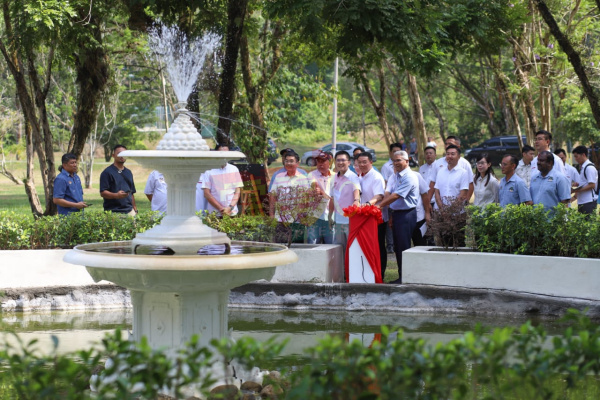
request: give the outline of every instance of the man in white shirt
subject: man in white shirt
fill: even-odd
[[[362,153],[357,158],[357,163],[360,172],[359,176],[359,180],[361,187],[361,204],[374,205],[382,200],[385,192],[385,181],[382,175],[373,168],[372,154],[368,153]],[[381,275],[383,281],[387,265],[387,253],[385,243],[385,237],[388,217],[386,213],[382,213],[384,217],[384,222],[378,225],[377,235],[379,247],[381,268]]]
[[[344,216],[343,209],[352,205],[360,205],[360,183],[357,175],[349,170],[351,159],[350,155],[345,151],[338,151],[335,156],[335,162],[337,173],[334,177],[332,185],[331,194],[333,201],[330,201],[330,208],[329,219],[331,226],[335,225],[334,232],[334,243],[342,246],[344,256],[345,256],[349,231],[349,218]]]
[[[425,157],[425,163],[419,168],[419,172],[425,180],[427,182],[429,182],[429,178],[436,160],[436,148],[429,146],[427,146],[424,151]]]
[[[434,188],[435,188],[436,208],[449,205],[456,201],[462,202],[466,201],[470,182],[471,184],[473,179],[469,179],[466,171],[458,166],[460,155],[460,148],[454,145],[449,145],[446,149],[446,153],[447,167],[438,169],[437,178]]]
[[[538,155],[543,151],[547,151],[550,152],[550,146],[552,139],[551,133],[545,130],[540,130],[536,132],[534,145]],[[563,163],[557,155],[553,154],[554,162],[553,169],[557,172],[561,174],[566,176],[565,168]],[[531,169],[532,177],[535,172],[538,172],[538,157],[536,156],[531,163]]]
[[[593,163],[588,159],[588,149],[584,146],[577,146],[573,151],[573,155],[576,161],[580,165],[580,170],[577,188],[572,190],[577,194],[578,210],[579,212],[587,214],[593,214],[597,207],[598,174],[597,170]]]
[[[205,172],[205,180],[202,185],[205,198],[207,202],[207,212],[217,212],[218,216],[228,215],[231,216],[236,215],[238,211],[237,204],[241,194],[241,189],[244,185],[238,168],[227,163],[220,168],[216,168]],[[229,151],[228,146],[222,145],[217,145],[216,151]]]
[[[332,157],[331,153],[321,152],[315,158],[317,165],[317,169],[309,173],[308,177],[310,181],[314,181],[321,190],[323,197],[320,205],[318,209],[319,215],[315,223],[308,228],[307,237],[307,243],[314,244],[321,244],[319,243],[329,244],[333,244],[333,231],[329,225],[329,221],[328,217],[329,213],[330,189],[333,175],[330,169]]]
[[[522,158],[519,162],[517,167],[515,171],[516,175],[523,180],[527,188],[530,188],[531,174],[532,174],[531,163],[535,156],[535,149],[528,145],[524,145],[522,151]]]
[[[202,173],[200,176],[198,181],[196,185],[196,195],[195,208],[196,212],[206,212],[207,208],[207,202],[204,196],[203,182],[205,181],[205,173]]]
[[[153,170],[148,177],[144,192],[146,196],[151,203],[151,211],[157,211],[163,213],[167,213],[167,184],[164,178],[163,174],[156,170]]]
[[[429,136],[428,137],[427,139],[428,141],[426,145],[428,147],[433,147],[435,149],[437,146],[436,142],[435,142],[433,137]]]
[[[430,205],[428,195],[429,185],[422,175],[414,171],[410,171],[417,176],[419,183],[419,195],[417,199],[418,201],[416,209],[417,213],[417,222],[412,237],[413,246],[427,246],[427,241],[424,237],[427,227],[423,226],[430,221],[431,203]]]
[[[460,140],[454,136],[448,136],[445,143],[446,145],[446,149],[450,146],[456,146],[459,152],[459,158],[457,162],[457,167],[464,170],[466,172],[466,176],[469,183],[467,192],[464,199],[469,202],[474,190],[474,176],[471,165],[464,157],[460,157]],[[434,191],[438,172],[442,170],[447,169],[448,165],[447,156],[436,160],[430,175],[430,187],[429,191],[430,201],[433,202],[434,198]]]
[[[285,148],[280,151],[280,153],[282,160],[283,167],[276,171],[271,177],[271,179],[269,185],[268,192],[271,192],[273,183],[274,183],[276,176],[282,173],[286,172],[286,167],[284,163],[284,154],[289,152],[296,153],[292,148]],[[298,167],[297,170],[302,174],[307,177],[307,172],[303,169]],[[322,151],[320,150],[315,150],[315,153],[318,154]]]
[[[567,163],[566,151],[561,148],[554,151],[554,154],[558,156],[561,160],[564,166],[565,170],[565,174],[572,184],[578,184],[579,178],[579,173],[576,168],[571,165]]]

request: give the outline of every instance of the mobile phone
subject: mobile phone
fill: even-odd
[[[85,203],[87,207],[89,207],[93,205],[93,203],[86,203],[88,202]]]

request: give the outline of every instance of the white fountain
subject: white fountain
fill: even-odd
[[[228,160],[243,158],[244,153],[228,151],[211,151],[190,120],[182,103],[190,93],[182,93],[177,117],[155,150],[145,151],[126,150],[120,154],[125,157],[131,157],[144,166],[162,172],[168,184],[168,213],[158,226],[138,235],[132,242],[114,242],[80,245],[65,255],[64,261],[85,266],[95,281],[106,280],[130,289],[133,308],[133,339],[138,341],[145,336],[153,348],[178,349],[195,334],[199,334],[201,345],[208,345],[210,340],[227,336],[227,306],[230,289],[255,280],[272,278],[276,266],[296,262],[298,257],[284,246],[251,242],[231,242],[227,236],[204,225],[195,214],[195,185],[199,175],[209,169],[222,167]],[[213,249],[206,255],[201,250],[206,247]],[[214,248],[223,248],[220,253],[214,254]]]

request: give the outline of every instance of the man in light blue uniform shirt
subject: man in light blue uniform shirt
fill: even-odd
[[[77,174],[78,166],[77,157],[71,153],[67,153],[62,156],[62,164],[61,171],[54,181],[53,198],[53,203],[57,205],[58,215],[68,215],[74,212],[78,212],[89,206],[83,201],[83,191],[80,179]]]
[[[518,162],[516,156],[507,154],[503,158],[501,164],[502,173],[506,176],[500,181],[499,196],[499,202],[501,207],[505,207],[509,204],[518,205],[524,203],[529,205],[533,204],[529,190],[526,185],[525,181],[518,176],[515,172]]]
[[[410,248],[411,244],[412,235],[417,223],[417,210],[419,191],[419,182],[417,176],[411,172],[408,161],[409,157],[406,151],[398,151],[393,154],[394,173],[388,179],[383,201],[377,205],[381,208],[390,205],[389,210],[392,222],[392,229],[394,240],[394,250],[398,266],[399,279],[390,283],[402,283],[402,252]]]
[[[539,172],[534,174],[532,177],[530,189],[532,199],[534,204],[542,204],[547,212],[560,203],[569,204],[571,197],[571,187],[569,179],[564,175],[553,170],[554,164],[554,155],[548,151],[544,151],[538,154],[538,168]]]

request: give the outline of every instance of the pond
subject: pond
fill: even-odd
[[[234,339],[246,335],[262,341],[275,335],[282,339],[289,339],[283,355],[301,355],[305,349],[316,345],[320,339],[328,335],[340,335],[349,340],[358,339],[367,346],[374,340],[382,325],[397,326],[404,330],[406,336],[423,338],[433,344],[439,342],[447,342],[460,336],[466,331],[473,329],[478,322],[491,329],[504,326],[518,326],[526,322],[526,318],[516,318],[492,316],[476,318],[470,315],[426,314],[405,314],[362,312],[306,312],[236,309],[229,309],[229,329]],[[40,350],[45,351],[52,348],[52,334],[59,339],[59,352],[64,353],[86,348],[99,341],[108,333],[120,327],[126,336],[132,328],[132,310],[105,310],[93,312],[0,313],[0,329],[2,336],[11,339],[7,332],[16,332],[23,341],[38,340]],[[550,335],[557,334],[564,329],[557,320],[544,318],[532,321],[544,326]]]

